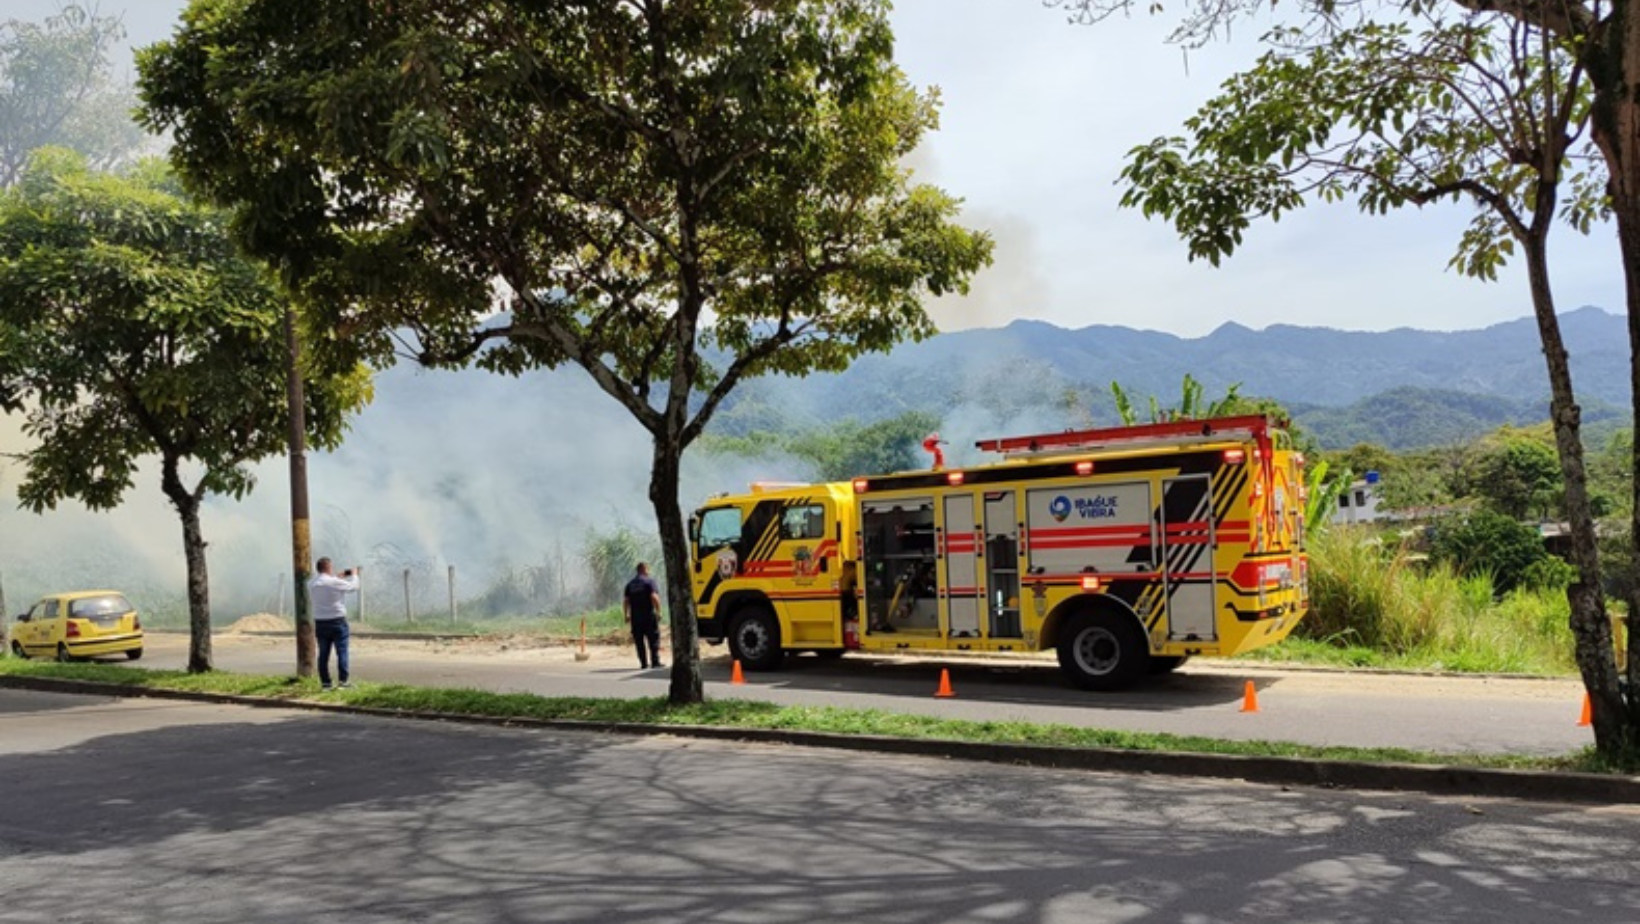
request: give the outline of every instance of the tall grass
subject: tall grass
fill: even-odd
[[[1563,591],[1520,588],[1498,598],[1489,575],[1460,576],[1445,564],[1433,564],[1411,550],[1398,536],[1359,527],[1336,527],[1313,536],[1310,546],[1311,611],[1295,633],[1301,638],[1353,653],[1351,660],[1450,670],[1561,674],[1574,668],[1568,604]],[[1292,648],[1315,653],[1314,646],[1300,643]]]

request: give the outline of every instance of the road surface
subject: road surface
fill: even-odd
[[[937,660],[851,656],[833,662],[811,657],[790,658],[781,672],[747,675],[747,685],[732,687],[724,648],[707,648],[705,670],[709,697],[743,697],[795,705],[858,707],[979,720],[1019,720],[1246,740],[1278,740],[1320,745],[1401,747],[1442,752],[1566,754],[1593,743],[1588,729],[1576,727],[1583,696],[1577,683],[1563,680],[1439,677],[1287,670],[1225,662],[1188,664],[1179,672],[1132,691],[1098,695],[1067,688],[1052,660]],[[634,697],[666,695],[666,673],[637,671],[634,656],[624,649],[594,647],[591,661],[576,662],[568,648],[513,646],[501,651],[495,643],[398,642],[354,636],[354,674],[363,679],[560,696]],[[222,634],[214,640],[218,667],[241,672],[290,673],[294,667],[292,640]],[[154,633],[142,665],[178,668],[185,666],[186,636]],[[941,666],[951,668],[956,699],[933,699]],[[1256,682],[1259,713],[1241,713],[1246,680]]]
[[[787,747],[468,726],[144,700],[117,700],[0,690],[0,917],[10,924],[276,924],[370,924],[392,922],[698,922],[964,924],[1092,922],[1417,922],[1421,924],[1629,924],[1640,919],[1640,810],[1324,791],[1290,791],[1247,784],[1065,772]]]

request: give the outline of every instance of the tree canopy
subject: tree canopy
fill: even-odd
[[[1578,580],[1568,586],[1578,663],[1595,704],[1595,743],[1610,755],[1640,747],[1640,697],[1625,694],[1612,653],[1576,401],[1551,286],[1547,242],[1557,219],[1585,233],[1598,218],[1615,217],[1628,283],[1631,341],[1640,342],[1640,106],[1633,91],[1640,35],[1623,2],[1546,5],[1518,0],[1458,0],[1450,4],[1407,0],[1343,7],[1325,0],[1303,0],[1297,26],[1277,26],[1262,37],[1270,50],[1186,123],[1190,138],[1160,138],[1135,150],[1123,175],[1129,186],[1123,203],[1171,220],[1194,257],[1216,262],[1239,247],[1253,220],[1277,218],[1311,200],[1353,199],[1368,213],[1460,199],[1478,206],[1450,264],[1468,275],[1489,279],[1521,248],[1551,386],[1551,409]],[[1174,37],[1191,43],[1209,40],[1230,23],[1265,7],[1265,0],[1190,6]],[[1062,0],[1084,22],[1130,7],[1130,0]],[[1640,689],[1640,664],[1630,664],[1628,689]]]
[[[843,369],[856,355],[933,333],[922,298],[959,290],[990,257],[990,239],[955,223],[959,202],[936,188],[914,184],[901,161],[937,123],[937,96],[915,90],[892,61],[893,40],[883,0],[595,0],[573,4],[401,0],[389,5],[352,0],[194,0],[178,33],[138,58],[149,125],[174,131],[173,161],[195,189],[237,210],[237,230],[249,249],[274,261],[324,311],[336,345],[385,364],[401,353],[435,364],[474,363],[506,374],[570,363],[581,367],[655,438],[650,495],[663,537],[674,642],[673,701],[701,696],[682,518],[677,505],[678,456],[698,437],[725,396],[746,376]]]
[[[242,257],[228,238],[226,214],[189,202],[163,164],[149,160],[120,175],[95,172],[75,153],[49,148],[35,154],[17,186],[0,193],[0,411],[23,413],[25,434],[37,442],[22,455],[26,473],[16,492],[22,505],[39,513],[71,498],[94,510],[116,507],[131,488],[143,461],[158,457],[161,488],[183,522],[193,639],[190,668],[210,669],[209,615],[200,506],[207,495],[243,496],[254,484],[246,464],[284,452],[286,421],[283,320],[287,303],[264,268]],[[310,369],[308,420],[311,438],[320,446],[338,446],[347,415],[369,398],[369,378],[363,368]]]
[[[69,3],[39,23],[10,19],[0,22],[0,188],[17,182],[31,152],[45,146],[66,146],[78,151],[99,167],[109,167],[122,162],[142,147],[145,135],[130,115],[137,101],[131,87],[116,80],[111,73],[110,54],[126,35],[120,17],[101,15],[95,7]]]

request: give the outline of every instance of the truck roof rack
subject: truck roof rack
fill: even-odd
[[[1274,425],[1265,414],[1207,419],[1185,419],[1152,424],[1092,429],[1068,430],[1061,432],[976,441],[977,448],[1007,456],[1053,454],[1126,448],[1141,445],[1180,445],[1249,437],[1265,440]]]

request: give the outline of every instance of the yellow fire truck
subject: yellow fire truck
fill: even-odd
[[[789,652],[840,655],[848,650],[1030,652],[1054,650],[1072,683],[1093,690],[1117,689],[1175,668],[1193,654],[1230,656],[1282,640],[1307,610],[1303,460],[1282,429],[1263,416],[1244,416],[985,440],[976,445],[1002,457],[992,464],[946,469],[937,451],[933,468],[815,485],[755,485],[747,495],[713,497],[691,517],[693,587],[701,636],[712,644],[728,640],[732,654],[749,670],[775,670]]]

